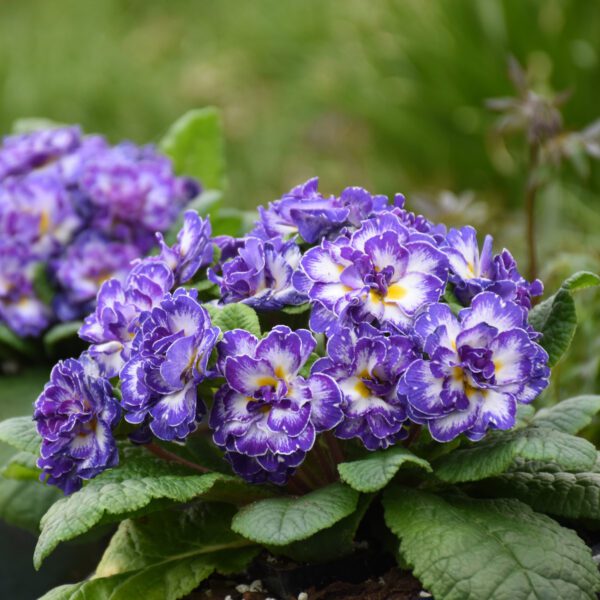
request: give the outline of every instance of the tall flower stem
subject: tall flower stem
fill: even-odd
[[[536,199],[539,188],[538,177],[539,155],[539,144],[533,140],[530,144],[528,171],[525,194],[526,226],[526,234],[528,254],[528,276],[531,282],[537,279],[538,271],[536,232]]]
[[[202,473],[211,473],[212,471],[202,466],[187,460],[173,453],[168,451],[153,442],[152,443],[146,444],[145,447],[149,452],[162,459],[171,462],[175,462],[181,465],[199,472]]]

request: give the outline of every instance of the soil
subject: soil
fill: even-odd
[[[423,591],[420,583],[409,573],[394,566],[382,575],[370,578],[358,583],[337,580],[320,587],[312,586],[296,594],[287,594],[282,596],[269,590],[261,580],[256,580],[248,584],[244,584],[219,577],[211,578],[198,590],[189,596],[187,600],[424,600],[432,597]]]

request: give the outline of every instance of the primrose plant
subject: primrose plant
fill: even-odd
[[[566,350],[577,324],[572,292],[600,281],[593,273],[578,273],[541,304],[542,283],[524,279],[507,249],[495,253],[489,235],[480,245],[473,227],[449,230],[409,211],[401,194],[390,201],[352,186],[337,196],[322,195],[314,178],[263,208],[254,229],[242,237],[212,236],[210,221],[189,210],[173,245],[158,235],[159,254],[136,261],[126,278],[104,281],[93,313],[86,318],[79,335],[91,345],[79,358],[58,362],[35,405],[34,421],[15,419],[0,424],[0,438],[21,449],[9,467],[36,476],[33,454],[41,443],[37,464],[43,481],[61,488],[68,495],[53,504],[43,518],[34,561],[38,567],[57,545],[104,523],[121,522],[92,579],[53,590],[47,598],[179,598],[190,592],[214,571],[227,574],[244,571],[262,549],[303,562],[327,561],[355,551],[357,540],[379,554],[387,547],[439,599],[524,598],[532,597],[593,598],[600,582],[596,566],[583,539],[548,515],[579,525],[599,518],[600,479],[595,446],[576,435],[600,409],[600,397],[578,397],[536,412],[531,404],[549,384],[550,370]]]

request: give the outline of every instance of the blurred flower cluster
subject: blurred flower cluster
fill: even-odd
[[[129,271],[131,260],[146,254],[156,243],[155,232],[165,231],[172,225],[184,205],[199,192],[199,185],[191,179],[175,177],[169,159],[160,155],[151,147],[140,147],[127,142],[112,146],[101,136],[83,136],[78,127],[59,127],[6,137],[0,148],[0,320],[20,336],[37,336],[54,322],[80,318],[92,310],[98,289],[102,282],[110,279],[123,280]]]
[[[408,210],[401,194],[392,201],[359,188],[346,188],[339,197],[321,195],[315,178],[262,209],[254,230],[242,238],[212,237],[210,223],[191,210],[185,214],[183,226],[172,248],[161,241],[161,254],[137,261],[124,281],[112,278],[101,286],[95,311],[86,318],[79,335],[91,345],[79,360],[60,362],[36,404],[35,416],[45,449],[39,464],[52,481],[69,492],[115,462],[116,443],[111,430],[116,424],[115,401],[128,425],[127,434],[134,443],[186,441],[206,415],[213,440],[235,472],[249,482],[286,484],[317,444],[318,436],[361,445],[373,452],[401,442],[423,426],[437,442],[448,442],[463,434],[477,442],[491,429],[510,429],[515,425],[517,405],[530,403],[549,383],[548,355],[538,343],[539,335],[527,322],[533,299],[544,291],[540,281],[526,281],[508,250],[494,254],[490,235],[480,249],[475,228],[448,229]],[[219,321],[218,314],[243,303],[247,314],[256,311],[268,328],[261,335],[245,321]],[[200,293],[212,285],[219,288],[207,303]],[[119,393],[109,391],[118,377]]]

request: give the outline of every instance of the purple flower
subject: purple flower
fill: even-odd
[[[386,196],[373,196],[363,189],[356,187],[346,188],[338,198],[333,196],[325,197],[318,192],[318,178],[314,178],[294,188],[280,199],[269,204],[268,208],[259,207],[260,220],[252,234],[265,239],[279,236],[286,237],[299,233],[306,242],[312,244],[347,225],[359,226],[361,221],[373,213],[382,209],[387,203]]]
[[[122,406],[125,410],[125,419],[132,424],[149,424],[150,431],[158,438],[169,441],[185,439],[194,429],[206,411],[204,404],[198,401],[196,387],[208,374],[208,361],[219,334],[219,329],[212,326],[208,312],[196,301],[197,291],[178,288],[173,295],[167,293],[157,306],[142,316],[140,326],[134,338],[131,356],[121,371]]]
[[[211,226],[209,218],[203,219],[194,211],[185,211],[183,225],[177,236],[177,242],[171,247],[167,246],[161,233],[156,233],[161,248],[160,259],[169,265],[175,276],[175,284],[179,285],[192,279],[200,269],[211,263],[213,258],[213,244],[211,238]]]
[[[118,452],[112,433],[120,418],[120,409],[109,381],[101,376],[90,357],[85,352],[80,358],[61,361],[53,368],[49,381],[35,403],[34,417],[42,442],[38,465],[43,471],[42,479],[59,487],[69,494],[79,489],[83,480],[90,479],[118,463]]]
[[[447,277],[447,259],[434,245],[429,235],[409,231],[393,213],[383,213],[374,218],[364,221],[361,228],[349,237],[340,237],[335,242],[323,241],[320,246],[308,250],[301,260],[301,269],[294,274],[294,285],[299,292],[306,293],[315,304],[311,317],[311,328],[318,332],[331,332],[342,324],[366,322],[390,323],[402,329],[409,328],[419,310],[424,306],[438,301],[444,289]]]
[[[293,332],[286,326],[277,326],[261,341],[242,329],[226,332],[218,346],[219,364],[226,381],[216,395],[210,418],[215,443],[226,450],[226,456],[236,473],[254,483],[268,481],[283,485],[315,444],[316,433],[334,428],[342,419],[340,390],[331,377],[317,372],[306,379],[298,374],[316,346],[316,342],[309,331],[303,329]]]
[[[423,350],[428,358],[417,360],[410,365],[399,386],[399,392],[406,401],[410,419],[416,422],[427,424],[432,437],[445,443],[464,433],[472,440],[480,440],[489,428],[508,429],[514,426],[517,403],[531,403],[548,384],[549,371],[547,353],[534,341],[526,330],[527,310],[515,303],[504,300],[492,292],[484,292],[475,297],[470,308],[462,310],[457,319],[446,304],[433,304],[416,320],[415,329],[423,344]]]
[[[182,207],[199,192],[199,186],[191,180],[174,177],[170,160],[156,153],[152,147],[138,147],[129,143],[123,143],[117,146],[98,152],[93,159],[86,162],[83,167],[79,182],[81,194],[86,197],[95,209],[94,222],[95,228],[112,233],[120,228],[123,232],[130,231],[142,245],[147,245],[146,251],[152,244],[151,236],[154,232],[166,230],[175,220]]]
[[[454,284],[454,293],[461,303],[467,306],[477,294],[486,290],[497,294],[507,300],[511,300],[529,309],[531,308],[531,298],[543,294],[543,285],[539,279],[529,284],[518,271],[516,262],[508,250],[504,250],[500,255],[492,256],[492,249],[493,239],[490,235],[486,237],[480,254],[476,231],[473,227],[467,226],[458,230],[453,229],[448,232],[443,250],[449,258],[451,272],[449,281]]]
[[[64,245],[69,242],[80,225],[81,221],[72,204],[68,192],[58,178],[50,174],[42,173],[19,179],[11,179],[3,183],[0,189],[0,234],[3,239],[27,245],[32,255],[40,259],[45,259],[61,250]]]
[[[65,290],[60,295],[55,307],[59,319],[64,321],[79,318],[86,307],[86,303],[94,299],[102,283],[111,278],[123,282],[130,270],[132,261],[139,255],[139,249],[130,244],[107,240],[104,236],[91,232],[83,232],[67,249],[63,256],[52,261],[53,275],[61,290]]]
[[[313,365],[312,371],[327,373],[338,383],[343,397],[342,407],[344,419],[335,430],[336,436],[346,440],[357,436],[369,450],[383,449],[406,437],[406,431],[403,427],[407,417],[404,405],[397,396],[396,387],[401,376],[409,365],[417,356],[413,342],[403,335],[387,336],[369,325],[361,324],[356,331],[344,329],[330,338],[327,347],[327,357],[319,360]]]
[[[391,210],[409,230],[426,234],[432,236],[439,246],[444,240],[446,232],[446,227],[441,224],[435,224],[425,217],[410,211],[405,208],[405,198],[403,194],[396,194],[394,200],[394,208]]]
[[[2,141],[2,146],[0,150],[0,181],[9,176],[26,174],[34,169],[38,169],[77,149],[81,141],[81,130],[77,127],[62,127],[36,131],[29,133],[5,137]]]
[[[36,295],[33,285],[34,275],[38,264],[32,258],[27,248],[20,244],[12,244],[3,240],[0,243],[0,323],[5,323],[8,327],[22,336],[38,336],[48,325],[51,318],[50,309]]]
[[[160,303],[166,293],[173,287],[174,281],[172,272],[164,262],[147,259],[134,267],[129,274],[124,285],[116,279],[109,280],[102,284],[97,297],[97,303],[95,311],[85,319],[78,335],[84,340],[92,343],[89,352],[102,367],[104,374],[109,377],[115,376],[129,358],[133,339],[142,315]]]
[[[301,258],[300,249],[294,240],[284,242],[281,237],[265,241],[255,237],[248,237],[238,251],[236,256],[222,264],[222,276],[217,275],[214,270],[209,269],[209,279],[220,286],[222,303],[243,302],[258,309],[277,310],[287,305],[298,305],[307,301],[307,297],[296,290],[292,283],[292,276],[297,269]]]

